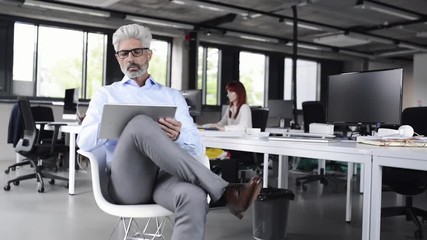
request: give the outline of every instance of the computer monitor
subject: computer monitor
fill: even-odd
[[[77,107],[79,92],[78,88],[73,88],[69,89],[66,89],[65,92],[64,100],[63,115],[63,119],[70,120],[76,120],[77,115]]]
[[[329,76],[328,87],[327,114],[327,122],[335,124],[356,125],[374,125],[378,126],[385,125],[400,125],[401,121],[402,103],[402,94],[403,72],[401,67],[396,69],[377,70],[373,71],[355,72]]]
[[[200,89],[194,89],[190,90],[182,90],[181,92],[185,99],[189,108],[190,115],[194,117],[196,116],[200,116],[202,111],[202,90]]]
[[[269,114],[267,122],[267,126],[270,127],[279,127],[280,125],[280,121],[283,120],[284,124],[284,126],[289,126],[290,121],[293,119],[293,101],[291,100],[272,99],[268,100],[268,102]]]

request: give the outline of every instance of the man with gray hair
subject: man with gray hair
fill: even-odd
[[[174,212],[175,216],[175,225],[172,240],[202,240],[204,237],[206,217],[209,208],[206,199],[207,193],[213,201],[218,201],[224,194],[229,210],[239,218],[243,217],[243,213],[259,193],[262,181],[260,177],[255,177],[245,184],[230,184],[204,166],[195,157],[205,153],[199,132],[189,114],[188,107],[183,97],[178,90],[166,87],[156,82],[148,72],[149,64],[153,54],[150,48],[152,37],[149,28],[134,24],[121,26],[113,35],[113,43],[116,53],[116,58],[124,75],[123,79],[110,85],[101,87],[92,99],[90,103],[77,140],[79,147],[87,152],[97,148],[104,148],[107,154],[107,164],[110,170],[109,193],[112,199],[119,204],[140,204],[154,202]],[[98,139],[98,133],[103,107],[107,103],[114,103],[166,105],[176,105],[177,109],[174,118],[160,118],[157,122],[144,115],[138,115],[128,122],[119,139]]]

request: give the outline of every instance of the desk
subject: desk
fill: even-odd
[[[255,152],[260,153],[264,153],[264,188],[268,183],[268,154],[275,154],[285,156],[290,156],[314,158],[320,158],[328,160],[341,161],[349,163],[348,171],[352,173],[351,163],[360,163],[364,164],[364,179],[365,183],[371,183],[371,178],[372,150],[373,146],[359,144],[352,142],[311,143],[301,142],[294,142],[270,141],[266,138],[256,139],[240,137],[224,137],[202,136],[203,142],[207,147],[223,148],[235,150]],[[363,206],[362,227],[362,240],[368,240],[370,232],[371,184],[364,184]],[[288,170],[288,163],[283,157],[279,157],[279,185],[285,173],[287,179]],[[351,220],[351,184],[347,184],[347,190],[346,221]],[[348,181],[351,181],[352,174],[349,174]]]
[[[427,171],[427,148],[395,147],[379,147],[373,150],[372,173],[372,184],[371,182],[372,190],[371,215],[371,227],[370,240],[380,240],[381,209],[382,183],[382,167],[384,166],[401,168],[406,169],[423,170]]]
[[[80,125],[67,125],[65,126],[61,126],[60,130],[63,132],[67,133],[69,136],[69,187],[68,191],[71,196],[75,193],[75,169],[76,149],[76,136],[78,133],[81,127]]]

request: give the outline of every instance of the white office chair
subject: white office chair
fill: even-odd
[[[153,239],[160,238],[164,240],[163,231],[167,223],[173,228],[170,218],[174,213],[157,204],[120,205],[114,204],[109,197],[107,189],[106,154],[103,149],[97,149],[89,153],[78,149],[78,153],[86,157],[90,160],[91,168],[92,186],[95,200],[100,209],[109,214],[119,217],[124,229],[125,235],[123,239]],[[135,221],[134,218],[143,218],[148,219],[145,226],[141,229]],[[209,168],[209,159],[204,155],[199,158],[205,166]],[[155,232],[151,233],[147,232],[150,223],[155,223]]]

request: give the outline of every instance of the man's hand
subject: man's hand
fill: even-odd
[[[174,141],[176,141],[179,137],[182,125],[182,123],[178,121],[173,118],[160,118],[158,121],[162,130],[166,133],[168,137]]]

